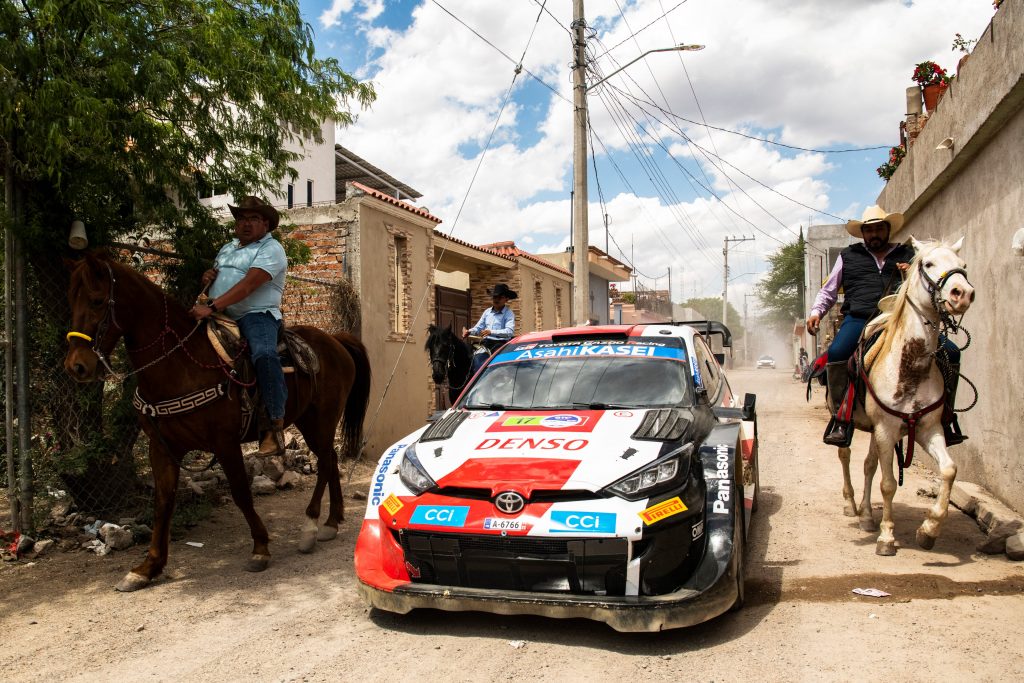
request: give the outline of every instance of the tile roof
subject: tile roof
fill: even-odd
[[[515,263],[515,258],[509,255],[501,253],[483,246],[473,244],[446,234],[439,230],[435,229],[434,232],[435,236],[440,237],[452,242],[493,256],[497,256]]]
[[[516,246],[514,241],[502,241],[489,244],[481,245],[482,249],[486,249],[505,256],[523,258],[532,261],[563,274],[571,276],[571,272],[555,264],[540,257],[525,251]]]
[[[385,193],[358,182],[354,181],[350,181],[351,185],[362,192],[375,198],[391,204],[433,221],[439,224],[443,222],[441,219],[431,214],[426,210],[390,196]]]

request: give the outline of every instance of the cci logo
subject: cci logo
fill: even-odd
[[[616,513],[581,512],[569,511],[553,511],[551,515],[552,527],[549,532],[556,533],[614,533],[616,525]]]
[[[410,519],[410,524],[414,524],[434,526],[441,526],[460,527],[464,526],[469,512],[469,506],[437,506],[421,505],[415,509]]]

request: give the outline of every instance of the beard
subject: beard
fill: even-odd
[[[879,237],[875,237],[870,239],[865,242],[869,250],[874,251],[880,250],[886,243],[885,239]]]

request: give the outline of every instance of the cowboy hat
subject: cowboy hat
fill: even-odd
[[[890,234],[896,234],[902,226],[904,219],[903,214],[899,213],[888,213],[876,204],[865,209],[861,220],[850,220],[846,225],[847,230],[852,236],[863,239],[862,226],[866,224],[881,222],[887,222],[890,226]]]
[[[273,231],[278,227],[279,221],[279,213],[274,207],[254,196],[244,196],[237,206],[231,205],[227,205],[234,218],[238,219],[241,213],[256,213],[266,219],[269,223],[268,231]]]
[[[491,297],[502,296],[510,300],[518,299],[517,291],[512,290],[504,283],[499,283],[492,289],[487,292]]]

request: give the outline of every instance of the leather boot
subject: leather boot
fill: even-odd
[[[283,434],[284,424],[283,419],[272,419],[270,422],[271,429],[264,433],[257,455],[262,457],[267,456],[283,455],[285,448],[285,443]]]
[[[846,395],[849,381],[849,375],[846,361],[840,361],[826,364],[826,371],[828,392],[834,410],[838,412]],[[848,447],[852,441],[853,431],[852,422],[841,421],[834,416],[829,423],[823,436],[823,442],[828,445],[840,447]]]
[[[942,420],[942,424],[946,445],[951,446],[963,443],[968,437],[963,434],[958,423],[957,415],[954,411],[956,394],[959,382],[959,376],[960,364],[949,364],[947,373],[943,374],[947,395],[947,399]]]

